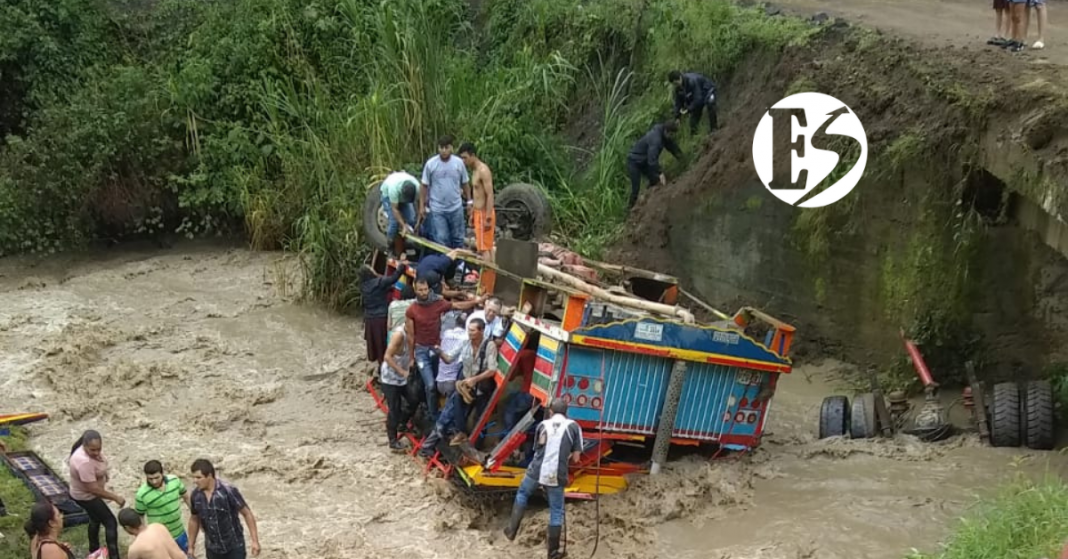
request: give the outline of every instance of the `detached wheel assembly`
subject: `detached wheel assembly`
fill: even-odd
[[[495,195],[496,218],[500,235],[522,241],[535,241],[549,234],[552,228],[552,209],[549,200],[540,188],[534,185],[522,183],[508,185]]]
[[[1025,420],[1023,428],[1024,442],[1028,448],[1039,450],[1051,450],[1054,446],[1054,412],[1052,387],[1049,381],[1031,381],[1026,383],[1022,394],[1024,399],[1023,414]]]
[[[997,447],[1019,447],[1021,443],[1021,423],[1020,392],[1016,384],[1010,382],[996,384],[993,388],[993,394],[990,417],[991,445]]]
[[[850,431],[850,408],[848,398],[844,396],[829,396],[823,400],[820,412],[819,439],[842,436],[847,435]]]
[[[878,432],[878,423],[876,417],[874,393],[866,393],[856,397],[852,404],[850,434],[853,439],[863,439],[874,438]]]

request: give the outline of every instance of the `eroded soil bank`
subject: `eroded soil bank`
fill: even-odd
[[[1039,376],[1044,365],[1067,358],[1068,328],[1061,310],[1068,294],[1068,267],[1062,244],[1065,170],[1065,74],[1061,66],[1028,64],[1039,56],[1013,57],[999,49],[940,47],[912,43],[838,22],[825,28],[810,44],[780,53],[754,53],[723,89],[722,128],[709,139],[696,164],[638,207],[625,242],[612,254],[613,260],[674,273],[712,304],[731,310],[740,304],[753,304],[800,327],[799,351],[829,352],[885,367],[904,356],[897,330],[902,327],[918,340],[941,381],[961,379],[964,360],[975,359],[981,376],[991,381]],[[814,90],[835,96],[857,113],[867,132],[869,153],[864,179],[845,199],[825,208],[804,211],[779,201],[760,183],[752,164],[752,134],[767,109],[789,93]],[[916,19],[934,17],[931,10],[913,12]],[[841,6],[858,8],[868,3],[858,0]],[[892,13],[906,2],[892,2],[887,7]]]
[[[188,481],[188,466],[201,455],[216,461],[222,476],[239,484],[258,516],[265,558],[327,557],[474,558],[541,556],[546,512],[535,510],[515,545],[498,535],[505,511],[462,506],[448,485],[429,479],[408,458],[387,452],[382,417],[364,388],[360,321],[296,304],[287,296],[297,269],[275,253],[253,253],[238,248],[193,244],[165,252],[122,251],[43,260],[11,259],[0,261],[0,366],[4,408],[50,412],[52,419],[31,427],[34,448],[62,472],[71,442],[87,427],[100,430],[113,467],[114,487],[131,498],[144,460],[159,459]],[[1059,471],[1066,461],[1055,454],[984,448],[968,436],[931,446],[904,439],[883,442],[815,441],[818,402],[835,388],[826,379],[839,376],[842,363],[801,363],[777,394],[763,447],[750,456],[709,463],[697,458],[680,459],[658,478],[639,478],[628,492],[601,501],[599,557],[898,558],[911,546],[932,549],[976,493],[988,489],[1022,457],[1026,472]],[[569,547],[573,557],[589,556],[596,520],[593,504],[569,505]]]

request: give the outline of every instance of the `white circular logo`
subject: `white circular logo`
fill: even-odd
[[[754,164],[760,180],[773,195],[791,205],[806,208],[823,207],[840,200],[855,188],[863,174],[868,154],[867,138],[862,124],[854,112],[838,99],[821,93],[807,92],[792,95],[780,100],[764,114],[755,131],[752,150]],[[851,169],[839,169],[847,172],[835,181],[829,178],[839,166],[849,164],[836,149],[843,149],[830,144],[832,140],[851,139],[859,145],[859,156]],[[776,135],[786,135],[789,142],[789,176],[774,177],[775,157],[774,139]]]

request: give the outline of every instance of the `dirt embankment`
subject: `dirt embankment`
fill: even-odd
[[[1036,374],[1045,363],[1067,357],[1061,349],[1068,346],[1068,324],[1054,311],[1068,295],[1068,265],[1052,231],[1066,199],[1055,186],[1068,178],[1065,127],[1068,122],[1065,69],[1056,65],[1038,65],[998,49],[942,47],[914,43],[838,23],[829,25],[807,46],[782,53],[754,53],[723,89],[721,126],[693,166],[635,212],[627,239],[611,254],[616,260],[673,272],[712,303],[726,307],[752,303],[800,326],[798,351],[832,351],[855,361],[885,364],[901,355],[898,327],[909,327],[926,309],[898,312],[924,298],[970,317],[982,339],[982,371],[991,378]],[[865,178],[827,221],[801,219],[803,212],[774,198],[759,181],[752,163],[752,134],[768,106],[795,91],[820,91],[841,99],[861,118],[868,136],[869,156]],[[974,205],[985,216],[984,235],[964,266],[957,257],[963,244],[951,226],[959,211]],[[943,277],[962,276],[957,293],[949,293]],[[931,17],[921,9],[914,18]],[[846,2],[843,10],[864,2]]]

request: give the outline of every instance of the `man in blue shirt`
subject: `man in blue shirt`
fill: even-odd
[[[419,202],[419,216],[418,223],[422,223],[424,219],[428,219],[430,240],[450,248],[463,248],[466,229],[466,224],[464,214],[465,200],[470,200],[470,181],[467,169],[460,157],[453,157],[452,152],[454,138],[450,135],[445,135],[438,140],[438,154],[427,160],[423,170]]]

